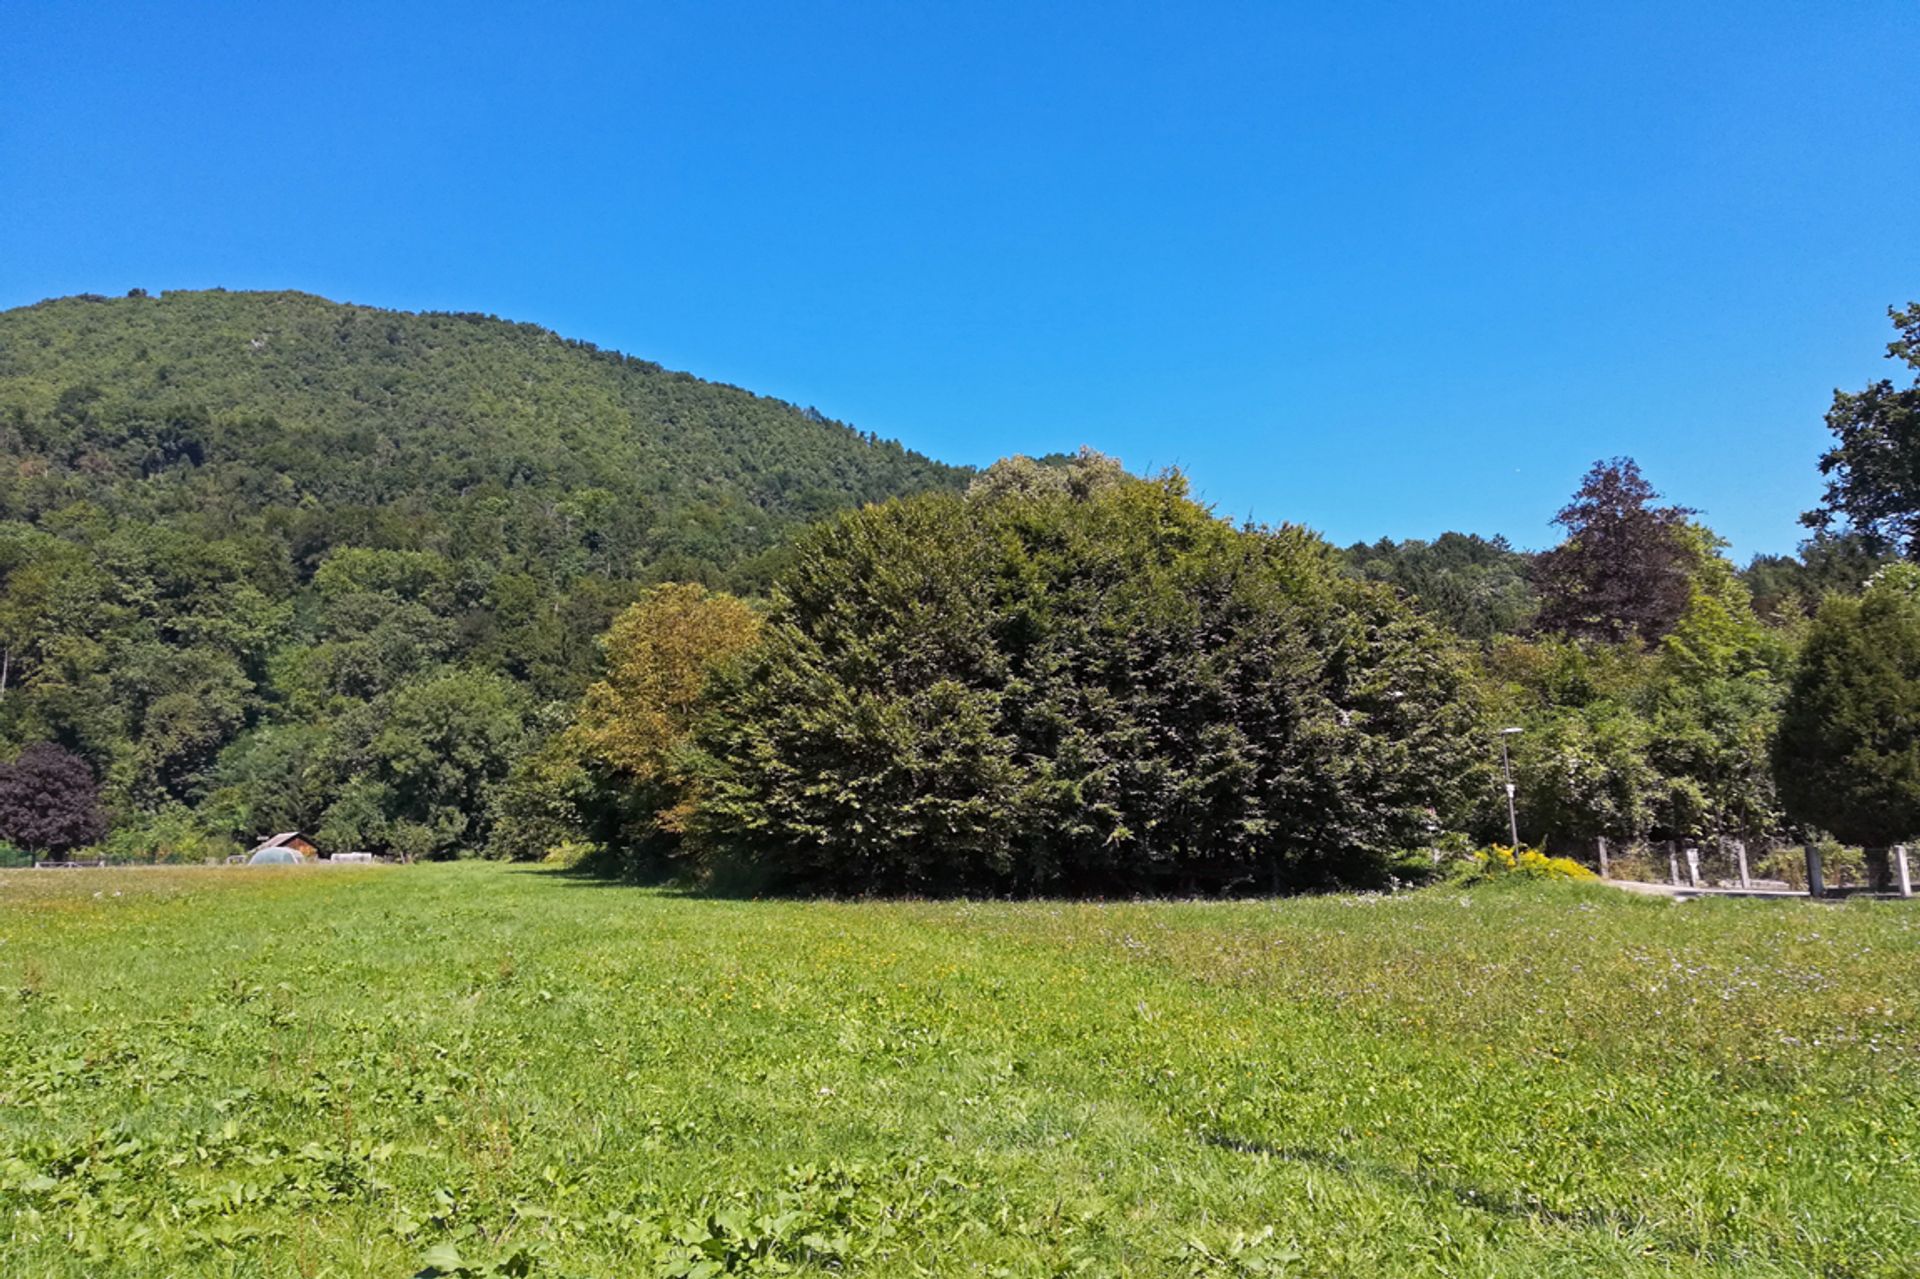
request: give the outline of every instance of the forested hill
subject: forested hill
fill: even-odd
[[[39,741],[83,757],[101,780],[118,840],[186,821],[239,838],[329,820],[343,847],[400,826],[417,849],[469,847],[488,786],[545,721],[546,707],[575,698],[597,667],[596,637],[647,582],[688,579],[756,593],[781,561],[784,535],[828,510],[964,482],[967,474],[798,407],[488,316],[389,312],[295,293],[180,292],[151,297],[72,297],[0,313],[0,759]],[[178,850],[184,835],[171,827],[152,836]]]
[[[187,521],[223,529],[271,509],[304,568],[339,543],[436,550],[466,547],[539,569],[593,570],[615,577],[718,579],[751,587],[740,566],[797,524],[834,508],[961,482],[964,473],[806,410],[523,325],[475,314],[416,314],[335,303],[303,293],[241,293],[215,290],[120,298],[68,297],[0,314],[0,517],[35,522],[84,500],[112,515]]]

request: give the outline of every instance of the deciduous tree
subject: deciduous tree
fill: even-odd
[[[1682,507],[1654,505],[1658,496],[1631,457],[1595,462],[1571,502],[1556,515],[1555,522],[1566,530],[1566,540],[1535,560],[1534,578],[1541,600],[1539,627],[1574,637],[1618,642],[1631,636],[1652,644],[1672,629],[1689,602],[1689,546],[1684,533],[1691,510]]]
[[[968,500],[934,496],[869,508],[831,522],[804,541],[778,587],[764,638],[720,679],[716,709],[698,734],[713,768],[697,830],[718,852],[750,862],[786,884],[841,890],[934,892],[1207,890],[1383,879],[1397,851],[1416,847],[1459,813],[1461,799],[1487,779],[1475,768],[1474,711],[1459,653],[1388,590],[1346,577],[1329,546],[1299,529],[1237,530],[1190,500],[1178,475],[1054,490],[992,485]]]
[[[1920,557],[1920,303],[1911,303],[1903,310],[1888,310],[1898,335],[1887,347],[1887,357],[1905,364],[1915,375],[1909,385],[1882,378],[1856,393],[1836,391],[1826,421],[1837,442],[1820,458],[1820,471],[1829,478],[1822,505],[1802,517],[1807,526],[1824,531],[1840,521],[1879,545],[1891,547],[1910,558]]]
[[[10,763],[0,765],[0,840],[38,852],[62,853],[101,839],[107,824],[99,803],[99,785],[86,761],[53,743],[31,743]]]

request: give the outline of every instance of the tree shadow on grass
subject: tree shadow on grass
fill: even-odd
[[[1562,1210],[1551,1208],[1523,1192],[1503,1193],[1469,1181],[1450,1179],[1373,1160],[1355,1159],[1336,1152],[1297,1146],[1280,1146],[1204,1129],[1196,1135],[1203,1145],[1272,1160],[1321,1168],[1350,1178],[1376,1181],[1415,1197],[1445,1196],[1462,1207],[1512,1219],[1530,1219],[1558,1226],[1614,1232],[1641,1232],[1645,1223],[1620,1211],[1605,1209]]]
[[[514,865],[508,873],[526,876],[563,887],[645,891],[656,894],[692,898],[707,898],[721,896],[673,879],[652,879],[604,874],[589,870],[532,864]]]

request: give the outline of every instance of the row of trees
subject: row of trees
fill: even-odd
[[[1524,725],[1517,761],[1524,825],[1537,839],[1575,849],[1594,837],[1771,831],[1783,820],[1769,759],[1799,631],[1764,623],[1714,537],[1655,496],[1629,460],[1599,464],[1562,516],[1570,537],[1531,575],[1528,629],[1467,644],[1302,530],[1233,528],[1189,501],[1178,476],[1136,481],[1094,454],[1060,466],[1013,458],[983,473],[966,498],[932,497],[874,507],[829,523],[803,540],[763,619],[739,601],[686,586],[657,589],[622,616],[607,638],[608,678],[589,691],[573,721],[519,769],[503,795],[497,854],[527,857],[560,845],[616,850],[629,870],[748,868],[781,884],[925,891],[1117,891],[1367,881],[1393,873],[1398,856],[1457,832],[1485,837],[1499,830],[1489,737],[1494,726]],[[1661,589],[1623,590],[1633,577]]]
[[[1120,891],[1365,881],[1393,873],[1400,856],[1448,834],[1497,835],[1505,814],[1489,769],[1493,729],[1520,726],[1514,760],[1523,833],[1560,851],[1585,852],[1593,839],[1746,837],[1819,829],[1870,844],[1909,834],[1906,678],[1912,581],[1897,561],[1915,549],[1885,483],[1903,449],[1920,458],[1916,383],[1835,397],[1829,494],[1802,554],[1733,567],[1695,512],[1662,501],[1629,458],[1597,463],[1559,518],[1565,539],[1539,556],[1470,535],[1333,550],[1299,528],[1233,528],[1191,502],[1178,476],[1133,479],[1099,455],[1001,462],[969,489],[885,503],[830,519],[781,549],[771,591],[751,602],[697,584],[654,587],[622,613],[636,582],[553,574],[537,562],[416,547],[332,546],[307,569],[252,516],[218,537],[84,505],[0,530],[0,724],[15,741],[55,740],[97,774],[121,851],[197,848],[196,841],[298,826],[334,846],[537,858],[559,848],[650,873],[745,874],[783,886],[933,891]],[[1906,311],[1892,355],[1913,364],[1920,310]]]
[[[589,691],[574,725],[518,772],[503,798],[500,851],[527,855],[561,839],[602,837],[637,869],[741,874],[779,888],[950,893],[1208,890],[1384,880],[1405,853],[1464,821],[1486,780],[1466,662],[1454,642],[1386,589],[1355,580],[1325,543],[1300,529],[1232,528],[1190,500],[1179,475],[1134,479],[1089,453],[1061,467],[1016,459],[989,469],[966,497],[934,495],[882,504],[830,521],[801,540],[764,616],[694,587],[659,588],[635,606],[608,636],[609,679]]]
[[[1348,551],[1359,572],[1401,585],[1426,609],[1477,641],[1490,709],[1504,724],[1522,727],[1514,755],[1523,831],[1567,851],[1581,851],[1594,839],[1803,837],[1812,827],[1872,847],[1920,833],[1920,795],[1905,759],[1912,746],[1902,672],[1914,668],[1913,646],[1899,638],[1912,590],[1901,557],[1913,555],[1914,502],[1901,476],[1920,472],[1920,376],[1904,387],[1883,380],[1859,394],[1838,393],[1828,422],[1837,442],[1821,463],[1830,481],[1823,507],[1804,518],[1813,533],[1798,557],[1762,556],[1737,575],[1719,553],[1720,543],[1683,508],[1663,505],[1627,459],[1598,464],[1559,518],[1567,538],[1550,553],[1528,558],[1501,544],[1449,535],[1432,544],[1382,544]],[[1920,307],[1892,313],[1899,335],[1888,354],[1920,374]]]
[[[763,619],[737,601],[679,587],[643,599],[608,637],[610,676],[506,789],[499,853],[529,857],[557,845],[616,850],[630,870],[741,869],[785,885],[922,891],[1141,890],[1364,880],[1393,872],[1396,855],[1452,832],[1492,836],[1503,815],[1487,767],[1494,728],[1520,726],[1514,759],[1523,829],[1541,843],[1584,854],[1596,838],[1749,838],[1819,830],[1875,846],[1919,831],[1920,572],[1894,562],[1899,546],[1864,520],[1838,534],[1823,515],[1802,559],[1765,558],[1739,574],[1694,511],[1664,503],[1629,458],[1597,463],[1558,518],[1564,541],[1538,557],[1464,535],[1332,552],[1298,529],[1233,529],[1188,502],[1177,477],[1129,481],[1108,460],[1085,454],[1067,464],[1010,460],[981,475],[967,497],[896,502],[835,521],[804,540]],[[702,617],[709,642],[662,647],[659,634],[691,635]],[[1356,589],[1355,577],[1393,585],[1393,593]]]

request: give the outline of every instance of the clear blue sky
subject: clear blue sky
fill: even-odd
[[[1886,305],[1920,296],[1919,7],[1895,3],[1492,5],[605,4],[133,5],[12,0],[0,9],[0,306],[76,292],[194,287],[295,288],[373,305],[496,312],[798,402],[958,462],[1093,444],[1139,467],[1177,462],[1224,512],[1307,522],[1339,541],[1467,529],[1545,545],[1551,516],[1594,457],[1632,453],[1668,496],[1703,509],[1740,556],[1797,542],[1796,515],[1815,500],[1829,393],[1885,374]]]

